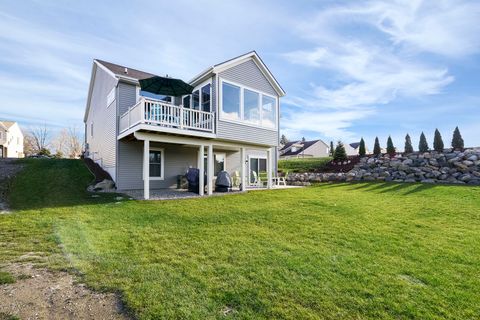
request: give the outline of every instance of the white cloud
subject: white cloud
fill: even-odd
[[[441,93],[444,88],[455,80],[446,66],[427,60],[419,53],[426,52],[450,57],[462,57],[480,51],[479,5],[472,3],[445,1],[429,5],[421,1],[396,1],[390,2],[373,1],[360,5],[356,4],[327,8],[315,15],[314,19],[299,23],[297,33],[310,42],[313,48],[286,53],[284,56],[289,62],[317,69],[323,82],[312,83],[310,92],[303,96],[292,96],[285,103],[292,105],[309,107],[308,111],[296,110],[294,116],[286,114],[292,121],[284,122],[285,130],[292,130],[293,119],[325,118],[325,112],[332,110],[335,120],[325,124],[329,130],[321,130],[318,124],[306,121],[303,129],[323,133],[352,133],[348,129],[355,121],[363,118],[355,111],[371,110],[384,104],[390,103],[399,98],[417,98]],[[323,117],[315,117],[313,111],[318,112]],[[347,121],[342,121],[341,116],[345,116]],[[342,136],[331,135],[330,137],[337,138]],[[332,127],[333,123],[337,125],[336,129]]]

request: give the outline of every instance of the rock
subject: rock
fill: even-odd
[[[474,164],[474,162],[473,161],[465,160],[461,162],[463,163],[463,164],[467,166],[473,166]]]
[[[420,181],[422,182],[420,183],[434,184],[435,182],[435,180],[431,179],[424,179]]]
[[[470,161],[474,162],[480,159],[478,157],[477,155],[472,155],[468,157],[467,160]]]
[[[115,184],[112,180],[108,180],[106,179],[102,181],[96,184],[95,183],[94,190],[97,191],[102,190],[106,190],[113,189],[115,185]]]

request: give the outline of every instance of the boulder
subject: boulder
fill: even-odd
[[[99,191],[103,190],[103,191],[112,189],[115,187],[115,183],[111,180],[105,179],[104,180],[95,184],[93,188],[95,191]]]

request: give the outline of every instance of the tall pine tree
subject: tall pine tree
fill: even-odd
[[[425,136],[423,132],[422,132],[420,137],[419,146],[419,151],[422,152],[427,152],[429,151],[429,147]]]
[[[363,137],[362,137],[359,144],[359,153],[360,157],[364,157],[366,153],[366,149],[365,144]]]
[[[287,137],[283,134],[281,135],[280,144],[282,145],[286,145],[289,141]]]
[[[381,149],[378,137],[376,137],[375,140],[373,152],[373,154],[377,156],[381,154]]]
[[[394,156],[396,154],[396,150],[393,144],[393,142],[391,138],[391,136],[389,136],[387,140],[387,151],[386,149],[387,153],[391,156]]]
[[[330,141],[330,155],[333,159],[335,153],[335,149],[334,146],[333,141]]]
[[[342,142],[340,141],[339,140],[335,149],[334,160],[337,161],[342,161],[347,160],[347,156],[345,148]]]
[[[452,148],[456,150],[463,150],[464,148],[464,141],[458,128],[458,126],[457,126],[454,131],[451,146],[452,144]]]
[[[433,146],[435,151],[439,152],[443,152],[444,148],[444,144],[440,133],[438,129],[435,129]]]
[[[412,153],[414,152],[410,136],[407,134],[405,138],[405,143],[404,152],[407,154]]]

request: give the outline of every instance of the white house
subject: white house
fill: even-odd
[[[346,152],[348,156],[352,156],[357,155],[359,154],[359,150],[360,142],[353,142],[355,143],[346,144],[345,147]],[[365,146],[366,150],[367,155],[369,152],[368,148],[366,147]]]
[[[24,157],[23,148],[23,134],[17,122],[0,120],[0,158],[20,158]]]
[[[330,148],[326,143],[321,140],[313,140],[311,141],[297,141],[289,142],[282,147],[279,152],[280,154],[280,159],[300,158],[329,157]]]

